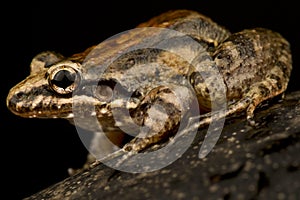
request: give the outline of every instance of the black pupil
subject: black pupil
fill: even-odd
[[[75,80],[75,73],[72,73],[66,70],[62,70],[55,74],[55,75],[52,81],[53,84],[64,89],[73,84]]]

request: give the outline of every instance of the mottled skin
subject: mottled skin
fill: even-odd
[[[230,100],[234,100],[244,102],[245,106],[241,106],[240,110],[247,108],[247,117],[252,118],[256,106],[263,101],[283,93],[287,87],[292,67],[290,48],[289,43],[279,34],[272,31],[260,28],[249,30],[244,30],[238,33],[233,34],[225,41],[219,47],[215,52],[213,56],[217,66],[223,75],[227,88],[227,97],[230,97]],[[229,108],[235,107],[234,105]]]
[[[165,13],[137,26],[140,27],[156,27],[169,28],[189,35],[206,49],[210,57],[202,55],[196,63],[211,63],[196,69],[183,59],[165,51],[148,49],[131,52],[120,58],[107,69],[100,81],[98,73],[102,73],[101,68],[97,68],[95,64],[103,63],[112,58],[121,50],[125,50],[139,43],[152,33],[144,32],[123,34],[104,44],[103,48],[91,47],[82,53],[66,58],[52,52],[45,52],[36,56],[31,63],[31,74],[23,81],[11,89],[7,99],[7,106],[14,113],[23,117],[52,118],[72,118],[72,93],[74,89],[82,90],[75,96],[82,100],[82,105],[89,104],[95,105],[97,111],[96,115],[105,132],[117,133],[122,132],[115,123],[111,110],[112,104],[111,99],[112,89],[117,83],[121,85],[123,89],[117,92],[133,92],[134,86],[140,85],[131,100],[129,109],[131,117],[136,124],[147,127],[147,136],[143,138],[136,137],[122,147],[126,151],[139,152],[147,147],[170,137],[177,129],[180,122],[180,116],[188,113],[193,100],[190,89],[181,90],[186,98],[176,100],[174,92],[167,87],[157,84],[166,78],[173,77],[180,75],[186,77],[196,93],[199,106],[203,110],[210,111],[211,97],[218,99],[218,93],[207,89],[217,87],[213,84],[219,82],[211,76],[206,83],[198,70],[208,75],[215,66],[219,71],[226,87],[226,96],[228,104],[228,110],[222,114],[216,114],[217,117],[224,117],[237,112],[246,110],[249,123],[254,124],[253,113],[258,104],[265,100],[281,94],[286,90],[292,67],[291,55],[289,44],[281,35],[270,30],[260,28],[245,30],[232,34],[224,28],[218,25],[209,18],[193,11],[185,10],[178,10]],[[168,118],[164,124],[160,124],[160,109],[152,110],[155,114],[150,117],[149,110],[152,105],[160,105],[166,108]],[[66,80],[61,84],[54,75],[61,70],[68,71],[68,75],[76,77],[75,81]],[[154,72],[139,68],[137,64],[146,64],[154,61],[162,66]],[[210,123],[212,118],[208,113],[199,125],[206,125]],[[124,44],[123,49],[114,49],[114,44]],[[96,91],[92,89],[92,85],[99,81]],[[193,49],[183,53],[194,54]],[[145,74],[149,75],[148,79],[141,79]],[[83,59],[87,61],[86,65],[82,66]],[[182,48],[175,45],[170,48]],[[183,107],[178,105],[184,101]],[[82,124],[83,128],[91,128]],[[185,85],[184,81],[177,84]],[[125,117],[121,122],[127,122]],[[171,73],[167,70],[171,68]]]

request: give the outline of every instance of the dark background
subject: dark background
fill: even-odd
[[[2,173],[9,178],[2,180],[6,186],[5,191],[9,192],[11,199],[21,199],[68,177],[67,171],[68,167],[78,167],[84,162],[86,151],[78,137],[75,128],[64,120],[25,119],[14,115],[7,110],[5,103],[6,96],[10,88],[25,78],[29,73],[29,65],[33,57],[38,53],[45,50],[53,50],[61,53],[66,56],[79,52],[92,45],[97,44],[109,37],[120,32],[133,28],[138,24],[147,20],[154,16],[171,9],[192,9],[210,17],[219,24],[224,26],[233,32],[258,26],[272,29],[279,32],[291,43],[294,67],[289,87],[287,92],[295,91],[300,89],[298,82],[299,70],[300,35],[299,28],[299,8],[295,1],[281,1],[277,3],[273,1],[254,0],[248,1],[222,1],[200,0],[196,1],[188,0],[183,1],[175,0],[163,1],[139,1],[135,2],[127,1],[82,1],[78,2],[72,1],[42,1],[38,3],[28,2],[20,4],[15,2],[10,5],[8,13],[3,16],[3,36],[2,55],[3,65],[1,69],[1,102],[0,107],[1,113],[0,124],[2,139]]]

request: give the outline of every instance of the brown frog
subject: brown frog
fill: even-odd
[[[118,35],[100,46],[94,46],[81,53],[66,58],[59,54],[52,52],[44,52],[33,58],[31,65],[31,72],[29,76],[10,90],[7,99],[7,106],[14,114],[24,117],[49,118],[61,118],[72,119],[74,115],[74,98],[79,106],[93,105],[94,110],[82,110],[82,116],[90,115],[96,116],[102,129],[114,143],[121,147],[123,151],[139,152],[154,144],[164,141],[174,135],[180,124],[181,116],[199,109],[192,106],[197,104],[201,111],[206,113],[197,125],[204,126],[212,122],[211,101],[220,99],[217,89],[224,86],[228,108],[225,112],[213,114],[217,119],[237,112],[246,111],[247,119],[254,126],[253,114],[256,107],[262,102],[283,93],[287,87],[292,68],[290,45],[279,33],[263,28],[248,29],[235,33],[230,32],[207,17],[194,11],[186,10],[177,10],[164,13],[138,26],[138,28],[147,27],[154,27],[174,30],[193,39],[202,47],[201,53],[192,61],[188,61],[173,53],[172,50],[187,55],[193,55],[199,51],[184,42],[173,42],[168,46],[168,50],[149,48],[136,49],[131,51],[125,51],[152,37],[153,33],[147,29]],[[134,133],[130,140],[125,142],[118,138],[124,138],[122,126],[128,122],[145,128]],[[171,86],[161,84],[167,79],[171,80],[172,84],[178,84],[182,88],[175,92]],[[102,65],[116,56],[120,52],[125,52],[116,59],[104,70]],[[90,124],[84,122],[84,117],[82,117],[81,127],[94,131]],[[220,75],[216,77],[213,72],[217,69]],[[150,67],[146,67],[153,63],[157,65]],[[126,110],[130,114],[123,114]],[[117,113],[119,119],[115,119]]]

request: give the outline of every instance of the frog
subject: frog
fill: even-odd
[[[30,75],[25,79],[10,89],[7,99],[7,107],[13,113],[24,118],[63,118],[72,122],[74,118],[74,98],[79,105],[92,104],[94,108],[93,112],[87,113],[94,115],[108,138],[125,152],[138,153],[156,144],[166,141],[174,136],[180,124],[181,116],[188,113],[193,117],[193,110],[201,110],[201,119],[197,124],[198,128],[208,125],[215,119],[229,116],[233,114],[245,112],[247,120],[251,126],[255,126],[254,112],[261,103],[284,93],[287,88],[292,68],[292,60],[290,44],[280,33],[264,28],[245,29],[238,32],[232,33],[226,28],[218,24],[208,17],[196,11],[190,10],[171,10],[154,17],[149,20],[138,25],[137,28],[152,27],[174,30],[190,37],[198,43],[206,52],[195,60],[197,67],[181,58],[161,49],[137,49],[121,56],[104,71],[100,69],[100,64],[109,60],[118,53],[142,42],[144,38],[149,36],[148,30],[135,33],[128,32],[117,36],[99,48],[95,45],[81,52],[68,57],[52,51],[45,51],[35,56],[30,65]],[[218,94],[210,89],[219,87],[213,85],[221,81],[225,88],[227,110],[223,112],[211,113],[212,99],[218,99]],[[131,123],[140,126],[146,127],[147,131],[137,132],[128,138],[120,126],[125,123]],[[181,86],[175,93],[171,86],[160,84],[166,79],[171,80]],[[194,54],[195,48],[183,48],[184,54]],[[211,70],[216,68],[221,76],[216,80]],[[85,129],[94,130],[88,123],[83,122],[80,126]],[[114,119],[114,113],[119,109],[121,114],[118,120]],[[149,70],[146,65],[154,62],[159,64]],[[169,47],[175,49],[181,47],[175,43]],[[125,109],[129,114],[123,116],[121,111]],[[123,49],[113,48],[116,44],[121,45]],[[96,139],[95,146],[99,145],[101,138]],[[87,62],[91,65],[82,65]],[[179,76],[183,78],[171,78]],[[182,87],[187,85],[191,87]]]

